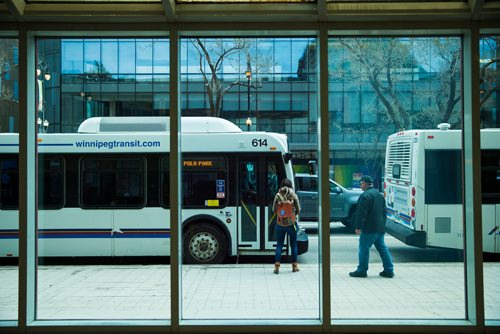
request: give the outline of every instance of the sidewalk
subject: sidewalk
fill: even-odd
[[[238,265],[182,266],[182,319],[319,319],[319,273],[317,265],[303,265],[299,273],[291,273],[291,264],[283,264],[279,275],[272,274],[272,264],[236,264]],[[40,319],[168,319],[170,315],[170,267],[166,265],[91,265],[87,266],[43,266],[39,268],[39,290],[37,315]],[[347,273],[353,268],[349,265],[332,265],[332,317],[338,319],[459,319],[465,318],[463,263],[409,263],[398,265],[395,279],[379,278],[377,268],[372,268],[368,278],[350,278]],[[0,267],[0,320],[17,318],[17,267]],[[485,287],[486,317],[490,319],[500,319],[500,290],[495,287],[496,280],[500,275],[500,263],[485,263]]]

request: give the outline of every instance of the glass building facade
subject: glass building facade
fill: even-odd
[[[374,41],[368,38],[346,38],[332,38],[329,43],[329,107],[331,114],[330,142],[336,148],[332,156],[331,176],[346,187],[357,187],[356,176],[369,173],[381,179],[384,143],[388,135],[400,129],[419,128],[434,128],[440,123],[447,122],[460,129],[461,122],[457,115],[460,111],[460,40],[456,37],[397,37]],[[317,55],[315,38],[277,38],[215,39],[188,38],[181,42],[181,108],[183,116],[215,116],[225,118],[245,129],[247,118],[252,122],[251,130],[286,133],[297,159],[297,171],[303,170],[309,160],[318,158],[314,153],[317,140],[317,75],[315,71]],[[169,116],[169,39],[116,39],[38,39],[37,44],[38,61],[50,74],[50,80],[39,80],[43,98],[40,115],[41,121],[50,124],[45,131],[60,133],[75,132],[82,121],[91,117],[108,116]],[[363,151],[370,151],[372,158],[369,165],[360,158]],[[214,79],[221,85],[218,93],[207,84]],[[248,68],[251,74],[249,78],[244,75]],[[393,56],[391,64],[387,59],[388,54]],[[217,70],[210,69],[212,64],[217,64]]]

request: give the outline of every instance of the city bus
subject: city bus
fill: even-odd
[[[462,166],[462,149],[461,130],[449,130],[449,124],[443,123],[435,130],[411,130],[395,133],[388,137],[386,152],[384,192],[387,208],[387,232],[408,245],[420,247],[433,247],[463,249]],[[483,252],[500,253],[500,129],[482,129],[480,133],[481,142],[482,210]]]
[[[77,133],[38,134],[38,257],[87,257],[168,256],[170,247],[170,208],[169,117],[97,117],[86,120],[80,125]],[[280,181],[286,177],[293,181],[293,173],[286,135],[266,132],[244,132],[230,121],[211,117],[182,117],[181,122],[181,152],[182,175],[180,183],[183,259],[185,263],[202,264],[223,263],[229,256],[273,254],[276,242],[274,232],[276,219],[272,211],[272,203]],[[2,133],[0,139],[0,257],[18,257],[18,135]],[[308,239],[304,232],[300,231],[299,253],[304,253],[308,247]]]

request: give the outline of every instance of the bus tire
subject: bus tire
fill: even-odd
[[[224,262],[228,255],[228,244],[225,234],[218,228],[213,225],[204,223],[200,224],[195,223],[187,228],[184,234],[183,243],[183,252],[184,262],[188,264],[219,264]]]

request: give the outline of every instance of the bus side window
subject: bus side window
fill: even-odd
[[[111,158],[83,158],[81,161],[81,205],[84,207],[116,207],[139,208],[145,206],[144,164],[144,160],[140,158]]]
[[[169,208],[170,206],[170,171],[169,158],[161,158],[160,171],[160,202],[162,207]]]
[[[59,209],[64,207],[64,178],[65,174],[64,161],[63,157],[52,157],[50,158],[42,158],[39,163],[39,189],[38,187],[39,204],[41,209]]]
[[[18,202],[19,194],[18,190],[19,186],[18,162],[17,158],[5,158],[0,160],[0,208],[5,209],[18,209]]]
[[[481,164],[482,172],[481,170],[482,178],[481,177],[482,200],[483,204],[495,204],[499,203],[500,199],[500,150],[484,150],[484,148],[481,152]]]
[[[426,150],[425,155],[425,187],[426,191],[425,204],[462,204],[462,183],[461,175],[462,171],[461,154],[460,150]]]

